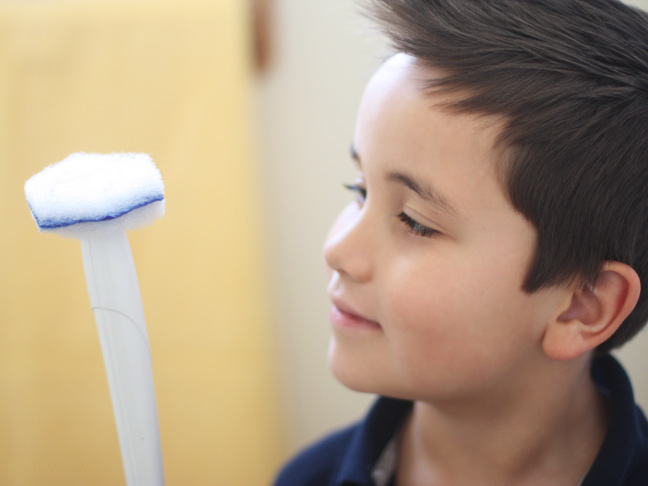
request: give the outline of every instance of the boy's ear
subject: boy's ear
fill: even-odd
[[[556,318],[547,327],[542,343],[545,354],[552,359],[563,360],[573,359],[595,348],[609,338],[619,327],[634,308],[638,299],[641,285],[637,273],[629,266],[620,262],[608,261],[604,265],[594,287],[589,286],[576,288],[571,294],[565,310],[561,310]]]

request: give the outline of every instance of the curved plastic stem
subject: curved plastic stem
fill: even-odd
[[[129,243],[125,232],[112,238],[82,241],[82,250],[87,286],[98,329],[109,385],[117,428],[127,486],[156,486],[164,484],[164,476],[150,351],[137,275]]]

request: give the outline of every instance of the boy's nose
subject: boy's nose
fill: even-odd
[[[368,222],[366,216],[355,205],[350,205],[339,216],[329,233],[324,246],[324,258],[329,268],[343,276],[358,282],[366,282],[372,278],[373,268],[371,260],[372,245],[376,242],[372,242],[368,229]]]

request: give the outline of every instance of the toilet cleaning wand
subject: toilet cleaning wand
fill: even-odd
[[[126,231],[147,225],[163,215],[165,210],[164,187],[160,173],[148,155],[136,153],[98,154],[76,153],[34,175],[24,184],[27,202],[40,231],[53,233],[81,240],[82,253],[89,296],[98,329],[115,417],[127,486],[157,486],[165,484],[150,349],[136,271]]]

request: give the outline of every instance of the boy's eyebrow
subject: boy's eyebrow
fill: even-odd
[[[400,172],[390,172],[387,176],[388,181],[399,183],[407,187],[417,194],[420,198],[436,207],[440,210],[453,216],[457,216],[459,212],[448,200],[448,199],[428,184],[421,180],[411,175]]]
[[[387,180],[401,184],[407,187],[418,195],[423,200],[432,204],[442,211],[450,215],[455,216],[459,215],[459,211],[450,203],[448,199],[427,183],[411,175],[396,171],[387,174]],[[353,144],[351,146],[351,158],[361,167],[360,158]]]

